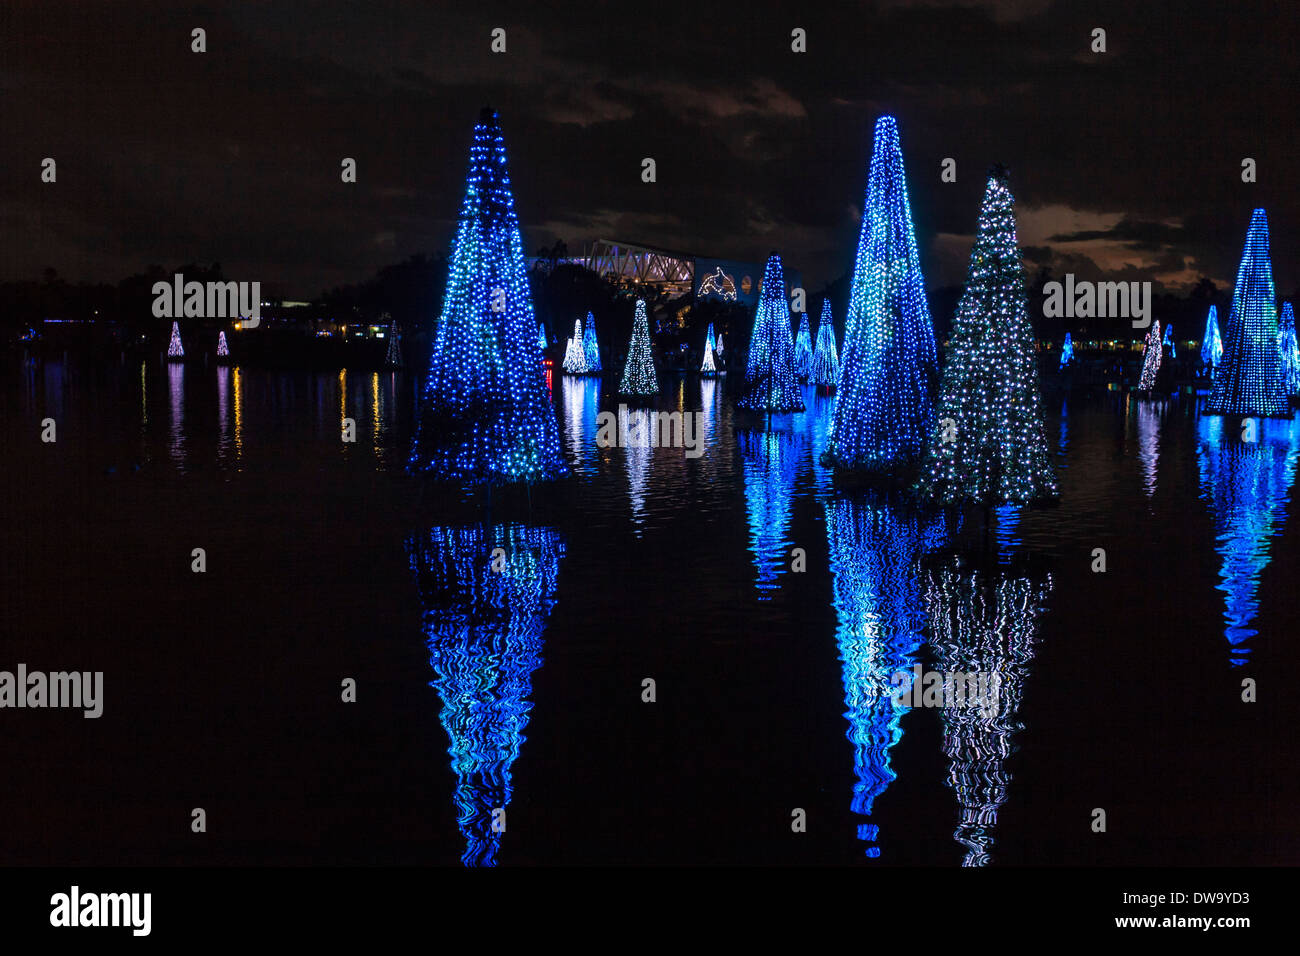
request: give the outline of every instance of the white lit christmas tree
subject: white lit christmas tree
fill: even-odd
[[[564,372],[571,374],[583,374],[587,371],[583,341],[583,333],[581,320],[575,320],[574,335],[568,342],[562,368]]]
[[[987,507],[1057,498],[1058,490],[1045,433],[1034,336],[1029,317],[1023,262],[1017,241],[1013,199],[1005,169],[996,165],[990,174],[980,212],[967,282],[954,319],[947,364],[944,370],[934,436],[917,488],[921,497],[945,504],[971,502]]]
[[[167,346],[167,357],[170,359],[181,359],[185,357],[185,346],[181,345],[181,327],[179,322],[172,322],[172,340]]]
[[[647,396],[657,394],[659,389],[651,351],[646,305],[644,300],[637,299],[633,332],[619,389],[620,394],[636,396]]]
[[[1144,354],[1144,360],[1138,387],[1142,391],[1151,391],[1154,387],[1161,363],[1162,357],[1162,340],[1160,334],[1160,320],[1155,320],[1145,339]]]

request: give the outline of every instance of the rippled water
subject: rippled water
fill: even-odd
[[[1059,508],[989,515],[989,561],[969,557],[985,538],[984,515],[918,513],[900,501],[837,487],[820,461],[835,399],[805,390],[806,413],[765,418],[735,411],[726,380],[665,376],[657,409],[701,412],[702,456],[671,448],[598,446],[599,414],[635,430],[647,411],[619,408],[614,379],[555,377],[553,394],[571,479],[526,493],[459,493],[405,476],[414,392],[405,373],[291,373],[190,364],[45,362],[3,358],[5,605],[0,666],[105,671],[105,716],[96,722],[54,711],[7,711],[0,760],[15,770],[0,794],[2,862],[801,863],[988,865],[1036,863],[1297,863],[1300,853],[1290,731],[1298,550],[1290,516],[1300,425],[1270,420],[1243,437],[1238,422],[1200,415],[1194,394],[1159,403],[1111,394],[1045,394],[1063,494]],[[915,670],[995,674],[1000,694],[990,709],[894,705],[897,675]],[[207,809],[210,832],[198,842],[187,825],[193,806]],[[1244,678],[1258,682],[1258,703],[1241,701]],[[340,700],[344,677],[357,681],[356,703]],[[39,440],[45,417],[56,420],[57,442]],[[1094,809],[1107,811],[1107,833],[1091,831]],[[191,571],[193,548],[205,549],[207,571]],[[355,420],[356,442],[343,442],[341,419]]]

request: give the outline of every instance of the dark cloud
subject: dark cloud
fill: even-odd
[[[219,259],[227,271],[307,296],[416,253],[448,248],[459,205],[471,128],[481,104],[501,110],[526,246],[616,238],[753,260],[776,245],[814,288],[850,269],[859,225],[845,210],[861,208],[875,118],[888,110],[899,120],[924,268],[933,287],[962,281],[987,166],[997,160],[1010,166],[1030,262],[1102,271],[1141,271],[1177,286],[1196,273],[1232,280],[1252,207],[1269,208],[1279,290],[1295,288],[1300,195],[1294,188],[1298,140],[1291,75],[1298,20],[1276,3],[1080,4],[1054,0],[709,5],[680,7],[366,2],[77,4],[10,0],[0,35],[0,90],[5,99],[0,215],[6,238],[0,278],[32,277],[49,264],[71,278],[111,279],[153,263]],[[358,159],[359,183],[344,186],[337,173],[345,155]],[[208,30],[208,53],[191,54],[188,35],[196,25]],[[38,182],[44,155],[60,162],[56,186]],[[1258,161],[1259,183],[1240,183],[1240,161],[1248,155]],[[640,182],[640,161],[650,155],[658,163],[658,183]],[[790,53],[790,29],[807,29],[808,54]],[[508,54],[490,54],[489,32],[507,29]],[[1088,51],[1095,26],[1107,29],[1108,53]],[[956,159],[958,182],[940,183],[940,162]]]

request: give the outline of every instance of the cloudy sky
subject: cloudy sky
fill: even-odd
[[[121,3],[7,0],[0,12],[0,280],[37,277],[47,265],[69,279],[114,280],[153,264],[219,260],[229,278],[261,281],[275,294],[304,299],[419,252],[447,250],[462,197],[469,138],[481,105],[500,110],[527,247],[615,238],[752,261],[778,248],[811,290],[851,269],[875,118],[886,111],[898,118],[924,272],[931,288],[962,282],[987,166],[996,160],[1010,167],[1025,258],[1085,277],[1151,280],[1174,291],[1206,275],[1223,284],[1234,277],[1252,208],[1267,208],[1279,292],[1300,288],[1296,53],[1300,20],[1286,3],[1099,3],[1052,0],[883,0],[855,3],[594,4],[413,2]],[[358,160],[358,184],[340,182],[341,158]],[[56,158],[57,184],[40,182],[41,159]],[[806,29],[808,52],[790,52],[791,29]],[[1241,183],[1242,158],[1257,160],[1258,182]],[[939,181],[944,157],[957,160],[957,183]],[[1107,53],[1091,53],[1091,30],[1106,29]],[[506,29],[507,53],[489,50],[494,27]],[[657,162],[658,182],[641,182],[642,158]],[[207,31],[207,53],[190,50],[193,28]]]

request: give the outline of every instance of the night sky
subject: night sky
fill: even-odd
[[[1300,18],[1287,3],[946,2],[661,4],[427,3],[89,3],[7,0],[0,14],[0,220],[3,230],[0,280],[33,279],[49,266],[69,280],[114,281],[148,266],[218,261],[229,279],[260,281],[270,295],[305,300],[415,254],[448,250],[462,197],[470,136],[481,105],[500,111],[528,253],[562,238],[575,254],[592,238],[620,239],[753,262],[777,248],[814,291],[852,268],[875,118],[886,111],[898,117],[923,270],[932,289],[963,281],[986,170],[995,160],[1010,167],[1026,264],[1090,278],[1148,280],[1176,293],[1204,276],[1231,284],[1253,207],[1267,208],[1279,294],[1300,288],[1295,65]],[[48,155],[59,163],[57,184],[40,182],[40,162]],[[340,182],[341,158],[358,160],[358,184]],[[1106,28],[1108,53],[1090,53],[1092,28]],[[1258,182],[1241,183],[1241,158],[1258,160]],[[492,28],[506,28],[508,53],[490,52]],[[942,158],[957,160],[957,183],[940,183]],[[656,158],[658,182],[641,182],[641,158]],[[808,53],[789,51],[794,27],[807,30]],[[207,29],[207,53],[189,50],[194,27]]]

